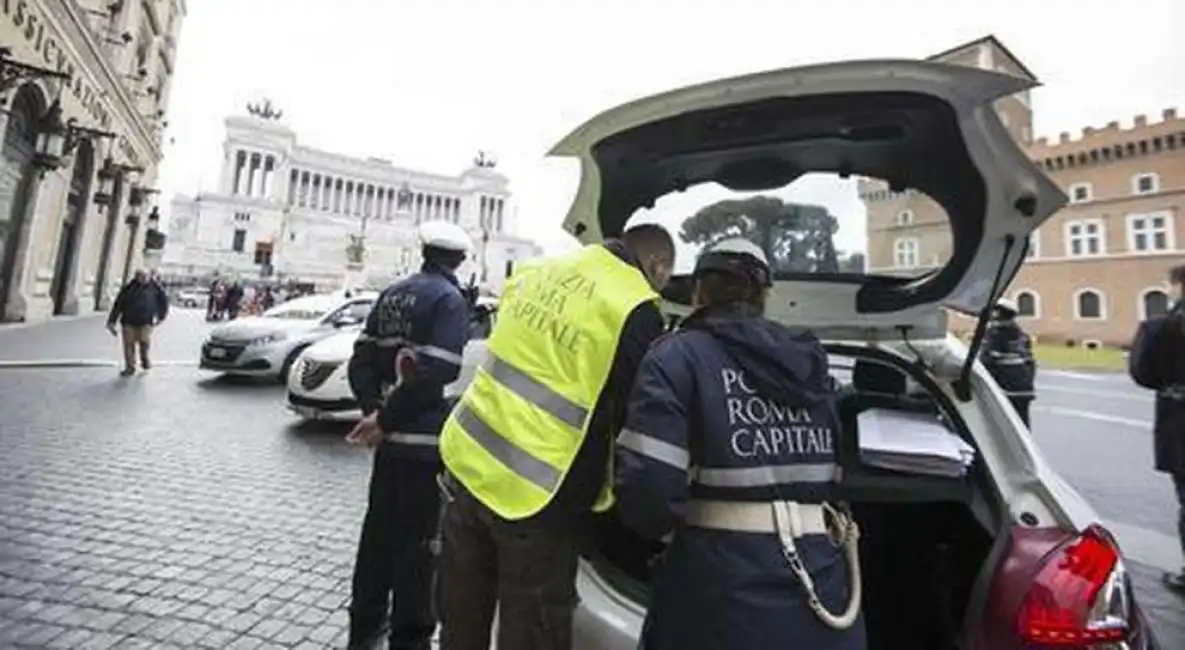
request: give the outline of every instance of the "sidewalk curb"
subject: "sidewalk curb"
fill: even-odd
[[[119,361],[107,359],[34,359],[30,360],[0,360],[0,369],[12,369],[61,368],[102,367],[115,367],[119,365]]]
[[[16,370],[23,369],[56,369],[83,368],[116,368],[122,365],[121,361],[114,359],[42,359],[8,360],[0,359],[0,370],[12,369]],[[198,367],[198,361],[168,361],[154,362],[152,367]]]
[[[85,320],[95,318],[100,318],[104,317],[105,313],[96,311],[82,314],[63,316],[54,316],[47,320],[43,320],[28,322],[22,322],[0,323],[0,336],[5,332],[52,326],[59,323],[67,323]]]

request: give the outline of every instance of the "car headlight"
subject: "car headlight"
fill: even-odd
[[[285,335],[282,333],[274,333],[263,336],[257,337],[251,340],[248,345],[255,346],[270,344],[284,339]]]

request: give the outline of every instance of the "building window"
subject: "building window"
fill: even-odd
[[[1069,186],[1068,193],[1070,203],[1081,203],[1088,202],[1093,199],[1092,187],[1090,183],[1077,183]]]
[[[267,266],[271,266],[272,254],[272,246],[271,242],[256,242],[254,250],[254,262],[256,265]]]
[[[1092,256],[1101,254],[1105,252],[1105,245],[1103,233],[1103,223],[1101,219],[1069,221],[1065,226],[1065,254],[1070,257]]]
[[[1104,300],[1102,293],[1093,289],[1086,289],[1078,291],[1074,297],[1075,303],[1075,317],[1080,320],[1101,320],[1106,318],[1105,313],[1106,313]]]
[[[236,228],[233,233],[232,246],[232,251],[239,253],[244,252],[245,248],[246,229]]]
[[[1138,195],[1153,194],[1159,192],[1159,179],[1157,174],[1151,173],[1139,174],[1133,177],[1131,182],[1132,186],[1132,193]]]
[[[242,223],[249,222],[251,217],[250,213],[234,213],[234,221]]]
[[[1027,290],[1022,290],[1015,294],[1015,302],[1017,306],[1018,316],[1032,318],[1038,318],[1040,312],[1039,297],[1035,292]]]
[[[1166,315],[1169,311],[1170,307],[1170,297],[1163,289],[1147,289],[1140,297],[1140,306],[1141,319],[1155,318]]]
[[[906,209],[899,212],[896,216],[895,222],[897,226],[909,226],[913,224],[915,220],[915,214],[910,210]]]
[[[1167,213],[1129,215],[1127,219],[1127,227],[1128,249],[1133,252],[1147,252],[1172,250],[1175,246],[1171,224],[1171,215]]]
[[[916,268],[919,264],[919,241],[915,238],[900,238],[894,241],[894,255],[893,262],[895,267],[900,268]]]
[[[1025,259],[1035,259],[1040,257],[1040,234],[1039,230],[1035,230],[1028,236],[1028,246],[1025,253]]]

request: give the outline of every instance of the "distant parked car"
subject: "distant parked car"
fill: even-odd
[[[175,302],[183,307],[190,308],[204,307],[207,303],[209,295],[209,290],[205,288],[192,288],[182,290],[178,293]]]
[[[200,368],[234,375],[278,378],[284,382],[297,356],[309,346],[346,328],[355,327],[363,323],[377,297],[376,293],[358,293],[347,299],[340,295],[319,295],[303,297],[278,305],[258,316],[241,318],[216,326],[201,346]]]
[[[361,328],[352,328],[328,337],[310,346],[297,358],[287,379],[289,409],[305,420],[356,420],[361,418],[361,411],[349,385],[348,376],[348,362]],[[470,340],[464,351],[461,374],[457,381],[446,388],[446,394],[456,394],[471,381],[477,366],[485,356],[485,339],[490,335],[497,306],[496,299],[479,298],[470,326]]]

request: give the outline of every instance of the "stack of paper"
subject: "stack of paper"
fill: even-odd
[[[873,408],[860,413],[858,419],[861,462],[871,466],[903,472],[954,478],[963,477],[975,458],[974,448],[941,424],[931,415]]]

